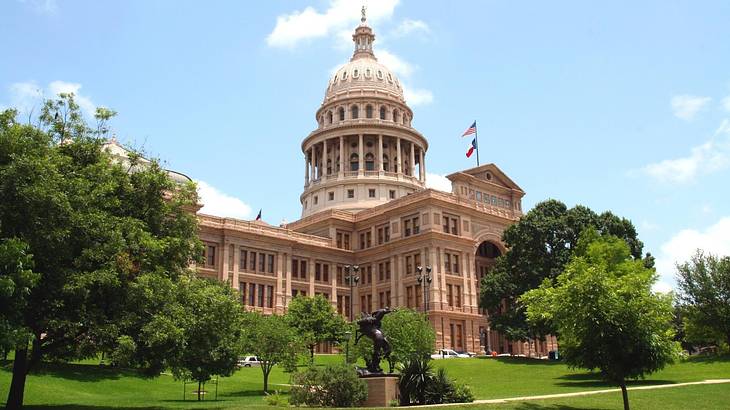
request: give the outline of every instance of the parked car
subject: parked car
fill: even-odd
[[[433,359],[452,358],[466,358],[471,357],[467,354],[463,353],[459,353],[451,349],[441,349],[436,352],[436,353],[431,355],[432,360]]]
[[[254,356],[248,356],[244,357],[240,357],[238,361],[239,368],[240,367],[245,367],[260,366],[261,362],[258,357]]]

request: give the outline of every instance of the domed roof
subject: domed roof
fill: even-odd
[[[325,100],[327,100],[339,92],[344,91],[372,88],[393,93],[402,100],[404,100],[402,87],[396,75],[385,66],[377,61],[372,48],[375,37],[370,27],[366,23],[364,8],[360,25],[356,29],[352,37],[355,44],[355,49],[351,60],[337,70],[330,80],[327,89]]]

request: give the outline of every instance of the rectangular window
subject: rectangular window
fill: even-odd
[[[334,200],[334,192],[329,192],[328,194],[328,198],[330,201]]]
[[[350,311],[351,313],[350,306],[350,296],[346,296],[348,295],[344,296],[344,305],[345,315],[348,317],[350,317]]]
[[[385,300],[386,306],[389,306],[390,304],[391,297],[391,293],[390,291],[386,291],[386,302]]]
[[[247,260],[248,252],[245,250],[241,249],[240,251],[239,260],[239,271],[242,271],[246,269],[247,265]]]
[[[256,284],[250,282],[249,287],[249,306],[256,306],[256,300],[255,296],[256,290]]]
[[[315,263],[315,281],[321,281],[321,264],[319,263]]]
[[[412,270],[413,265],[412,264],[412,260],[411,256],[406,256],[405,259],[405,265],[406,275],[410,274]]]
[[[414,259],[414,271],[413,271],[415,274],[415,268],[419,267],[417,266],[422,266],[421,263],[421,257],[420,253],[417,253],[413,255]]]
[[[456,218],[451,218],[451,234],[456,235],[458,235],[458,219]]]
[[[386,280],[390,280],[391,276],[391,266],[389,261],[387,262],[385,262],[385,276]]]
[[[459,260],[459,256],[454,254],[453,256],[452,254],[453,262],[453,273],[455,274],[459,274],[460,272]]]
[[[366,233],[366,247],[368,248],[372,246],[372,233],[369,229]]]
[[[372,265],[368,265],[367,268],[366,273],[367,271],[367,282],[371,284],[372,284]]]
[[[324,264],[323,267],[322,278],[323,282],[329,283],[329,264]]]
[[[419,217],[415,217],[412,219],[413,223],[413,233],[414,235],[419,233],[420,231]]]
[[[395,199],[396,195],[396,191],[395,190],[391,190],[390,189],[389,194],[390,199]]]
[[[451,255],[448,253],[444,253],[444,264],[445,272],[447,273],[451,273]]]
[[[239,282],[239,290],[241,297],[241,303],[246,306],[247,300],[247,286],[246,282]]]
[[[265,285],[259,283],[258,288],[258,305],[259,307],[263,307],[265,306],[264,301],[265,303]]]
[[[258,254],[259,262],[259,267],[258,271],[261,272],[265,272],[266,270],[265,271],[266,265],[265,267],[266,261],[266,254],[262,253],[260,253]]]
[[[268,257],[268,273],[273,273],[274,271],[275,259],[275,255],[271,254],[269,254]]]
[[[314,196],[313,200],[313,204],[316,205],[318,204],[318,196]]]
[[[457,307],[461,307],[461,286],[457,285],[455,285],[455,306]]]
[[[361,307],[360,311],[363,312],[368,312],[369,310],[366,305],[366,297],[367,296],[363,295],[361,297]]]
[[[337,313],[341,315],[343,314],[343,299],[342,295],[338,295],[337,298]]]
[[[252,252],[254,251],[250,252],[249,270],[251,271],[255,271],[256,269],[256,252]]]
[[[449,233],[450,231],[450,221],[448,216],[443,216],[442,218],[443,232],[445,233]]]
[[[343,279],[343,267],[341,266],[337,266],[336,269],[336,283],[337,285],[341,285],[344,284]]]
[[[409,307],[414,307],[412,306],[413,302],[413,287],[409,286],[407,287],[406,288],[406,307],[411,308]]]
[[[214,246],[208,245],[207,248],[206,261],[206,265],[210,267],[215,266],[216,256],[216,247]]]
[[[372,304],[372,294],[368,294],[367,297],[367,303],[368,311],[371,311],[373,305]]]
[[[305,260],[301,260],[300,263],[300,279],[305,280],[307,280],[307,263]]]
[[[273,297],[274,291],[274,287],[270,285],[268,286],[267,287],[267,307],[269,308],[273,308],[273,304],[274,296]]]
[[[422,296],[423,292],[422,287],[421,285],[415,285],[414,291],[415,295],[416,303],[416,307],[418,308],[422,307]]]
[[[386,306],[385,301],[385,294],[384,292],[380,292],[379,294],[379,298],[378,303],[379,309],[383,309]]]
[[[448,284],[447,287],[447,296],[448,306],[453,306],[453,286],[450,284]]]
[[[342,249],[343,247],[343,240],[342,236],[343,236],[341,232],[337,232],[336,235],[336,246],[338,249]]]
[[[294,258],[292,258],[292,278],[298,278],[299,274],[299,260]]]
[[[411,235],[411,222],[409,219],[405,219],[403,223],[404,227],[404,236],[407,237]]]
[[[347,192],[347,198],[354,198],[354,189],[348,189]]]
[[[376,194],[375,196],[375,189],[369,189],[368,194],[370,198],[375,198]]]
[[[350,250],[351,249],[350,234],[348,233],[347,233],[343,234],[344,249],[346,250]]]
[[[384,265],[383,263],[379,263],[378,266],[378,281],[381,282],[384,280],[384,273],[385,275],[384,269]]]

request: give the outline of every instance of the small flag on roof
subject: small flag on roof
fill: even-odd
[[[462,137],[477,133],[476,132],[476,121],[474,121],[474,123],[463,133]]]
[[[472,140],[471,145],[466,153],[466,157],[469,158],[477,148],[477,142],[476,138]]]

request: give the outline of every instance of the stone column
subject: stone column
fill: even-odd
[[[422,148],[420,148],[419,151],[419,178],[421,182],[425,182],[425,156],[424,152]]]
[[[398,302],[399,294],[397,290],[396,283],[396,276],[397,268],[396,270],[397,256],[393,256],[388,260],[390,261],[391,271],[390,286],[391,298],[389,301],[389,306],[402,306],[402,302],[400,305]]]
[[[377,170],[380,172],[384,172],[383,163],[383,135],[379,133],[378,138],[378,154],[377,158],[378,162],[378,166]]]
[[[443,248],[438,248],[439,260],[439,271],[441,272],[440,279],[440,290],[441,310],[448,306],[448,301],[445,294],[447,289],[446,282],[446,272],[444,268],[444,263],[445,259],[444,254],[445,253]]]
[[[405,281],[405,268],[403,259],[402,255],[397,255],[395,258],[397,263],[398,287],[398,306],[406,306],[406,302],[405,287],[404,283]]]
[[[470,266],[467,252],[461,252],[461,272],[463,281],[462,286],[462,311],[469,313],[473,313],[472,311],[473,303],[471,289],[469,282],[468,277],[470,277]]]
[[[223,282],[228,281],[228,262],[230,251],[230,245],[227,240],[224,239],[222,246],[222,251],[224,251],[219,254],[222,258],[221,263],[221,268],[219,272],[219,279]]]
[[[395,173],[402,173],[402,161],[401,144],[401,140],[398,136],[396,139],[396,151],[397,161],[395,161],[396,167]]]
[[[283,287],[283,282],[285,274],[286,268],[286,260],[284,254],[278,252],[275,254],[276,262],[276,266],[275,270],[276,278],[275,296],[276,300],[274,304],[275,312],[279,313],[283,313],[285,302],[285,295]]]
[[[336,264],[328,264],[329,268],[329,277],[331,286],[331,290],[330,294],[331,296],[330,300],[336,312],[337,306],[337,296],[336,271],[337,267]],[[344,271],[343,274],[344,276]]]
[[[311,147],[308,152],[309,152],[310,172],[310,181],[314,181],[315,179],[315,166],[314,147]]]
[[[315,268],[315,259],[309,257],[307,260],[308,267],[307,265],[307,277],[309,284],[308,292],[308,296],[313,297],[315,290],[314,276]]]
[[[364,172],[364,138],[363,134],[359,134],[358,151],[359,158],[357,159],[359,160],[358,167],[358,174],[362,175]]]
[[[342,178],[344,176],[345,164],[345,157],[344,140],[344,136],[340,136],[339,139],[339,167],[338,178]]]
[[[441,303],[441,298],[440,291],[441,287],[439,282],[441,277],[438,259],[437,256],[437,251],[435,247],[431,247],[429,253],[429,259],[428,263],[432,268],[431,277],[432,275],[432,281],[431,286],[429,292],[430,293],[429,297],[431,305],[435,310]]]
[[[233,252],[233,276],[232,280],[231,287],[239,291],[239,272],[240,250],[239,246],[234,245]]]
[[[415,151],[413,142],[410,142],[410,165],[409,163],[410,171],[410,176],[414,177],[415,165]]]
[[[292,292],[291,286],[292,282],[291,276],[292,268],[292,260],[291,255],[287,253],[283,253],[284,270],[284,274],[286,279],[283,301],[283,305],[286,307],[288,305],[288,301],[291,296]]]
[[[304,154],[305,156],[305,185],[308,185],[309,183],[309,160],[307,151],[306,150]]]

